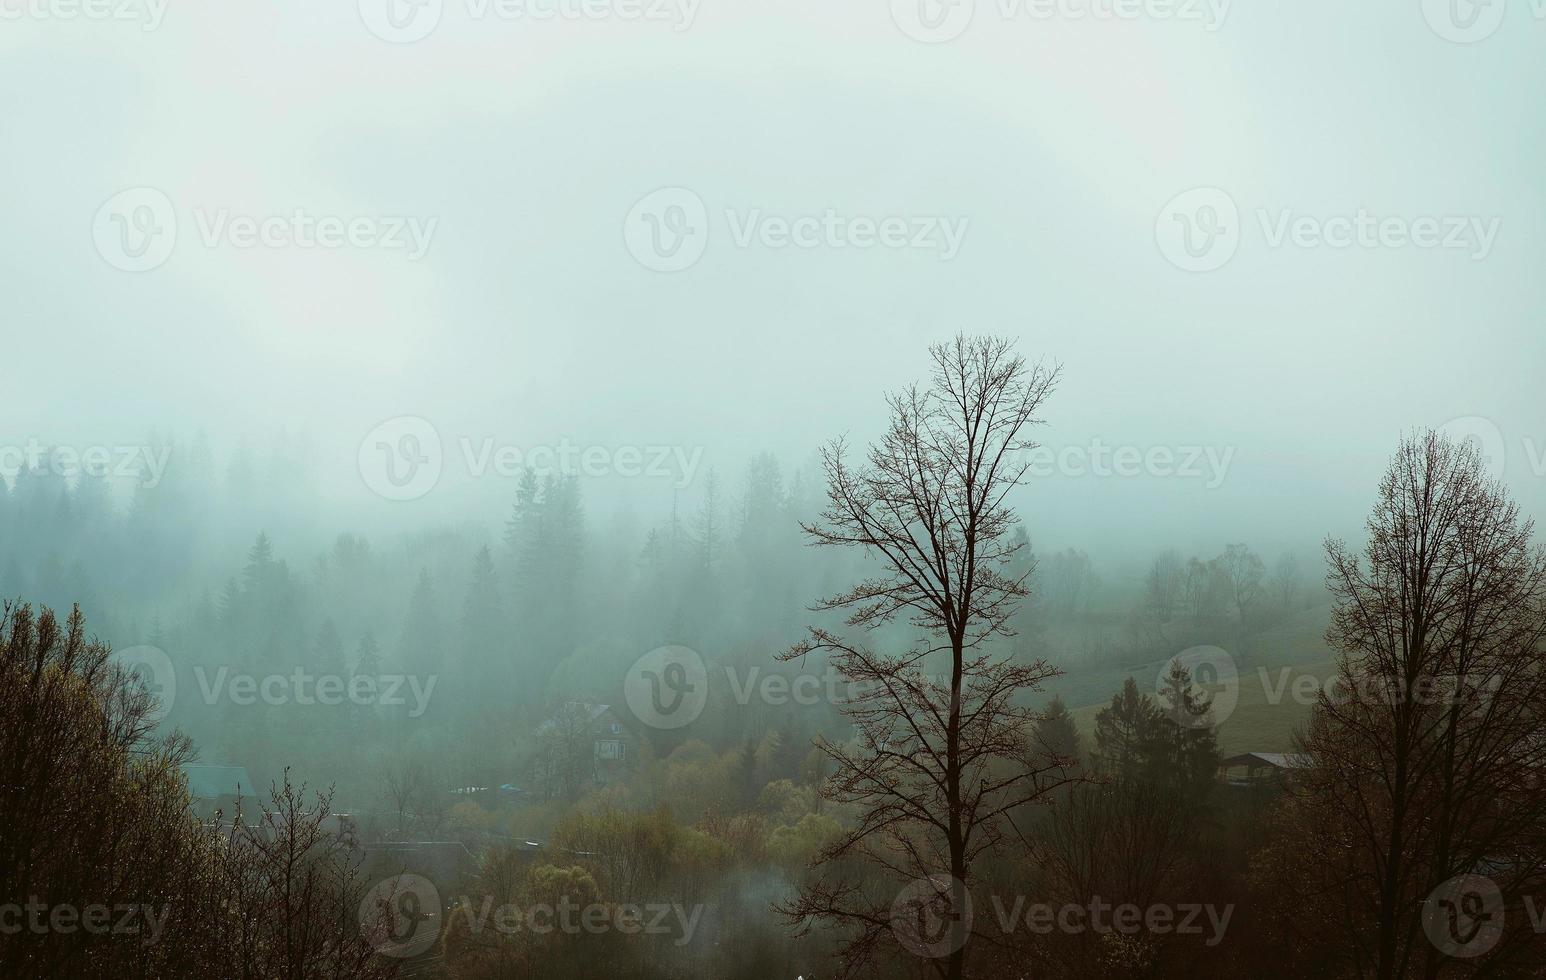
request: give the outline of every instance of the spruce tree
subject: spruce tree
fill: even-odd
[[[1097,714],[1095,735],[1097,768],[1104,774],[1126,783],[1139,775],[1144,762],[1148,744],[1154,735],[1161,716],[1159,710],[1138,688],[1134,678],[1127,677],[1120,692],[1112,696],[1111,703]]]

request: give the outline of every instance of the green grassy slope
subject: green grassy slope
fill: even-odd
[[[1309,716],[1308,698],[1295,696],[1295,681],[1308,676],[1323,684],[1334,673],[1333,656],[1322,638],[1327,617],[1326,606],[1306,611],[1276,628],[1255,635],[1239,643],[1237,650],[1218,644],[1233,656],[1239,672],[1238,700],[1233,711],[1219,726],[1220,752],[1226,756],[1248,751],[1282,752],[1292,750],[1291,735]],[[1071,714],[1085,736],[1087,748],[1093,747],[1094,716],[1121,686],[1126,676],[1133,676],[1143,691],[1151,692],[1166,661],[1162,660],[1087,671],[1072,671],[1049,687],[1049,693],[1059,693],[1070,706]]]

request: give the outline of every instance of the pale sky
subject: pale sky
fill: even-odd
[[[10,95],[0,123],[6,415],[0,441],[115,445],[160,429],[263,438],[282,427],[309,432],[322,459],[326,505],[407,527],[484,507],[498,520],[510,481],[468,476],[458,443],[695,448],[733,487],[749,454],[770,449],[793,466],[831,435],[875,431],[884,392],[926,372],[925,346],[959,329],[1015,335],[1026,353],[1065,365],[1042,438],[1051,446],[1208,447],[1231,456],[1224,477],[1059,475],[1036,483],[1023,500],[1034,534],[1056,547],[1194,546],[1244,538],[1271,547],[1356,531],[1402,430],[1480,416],[1502,440],[1507,478],[1529,512],[1546,515],[1543,141],[1546,25],[1527,0],[1485,8],[1479,25],[1443,24],[1444,3],[1122,4],[1137,17],[1095,16],[1082,0],[762,2],[619,0],[445,0],[386,19],[386,0],[226,5],[113,0],[131,21],[83,15],[80,0],[0,0],[0,74]],[[366,432],[401,415],[429,419],[445,446],[445,476],[414,501],[383,502],[361,481],[356,453]],[[660,272],[629,249],[685,214],[694,230],[689,267]],[[1183,221],[1223,220],[1227,243],[1187,272],[1171,204],[1192,188]],[[597,480],[590,499],[669,500],[669,480]],[[113,246],[149,227],[171,251],[146,272]],[[685,188],[704,210],[640,216],[636,204],[659,188]],[[359,228],[353,244],[306,247],[300,227],[323,218]],[[906,244],[860,246],[888,218],[906,229]],[[275,244],[241,244],[243,222],[269,223]],[[811,245],[782,242],[779,223],[803,220]],[[169,204],[176,238],[153,219]],[[405,44],[376,35],[425,30]]]

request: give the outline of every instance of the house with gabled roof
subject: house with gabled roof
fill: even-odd
[[[638,739],[609,704],[569,701],[535,729],[535,750],[531,758],[531,776],[539,791],[551,796],[561,794],[573,796],[586,785],[604,782],[623,768],[632,765],[637,753]]]
[[[1289,753],[1248,752],[1220,760],[1219,773],[1228,786],[1245,787],[1282,779],[1285,775],[1294,771],[1312,768],[1315,763],[1310,755]]]
[[[250,808],[255,807],[254,797],[259,793],[246,767],[195,763],[186,763],[181,766],[193,804],[194,813],[202,819],[209,819],[217,809],[229,815],[236,809],[238,799],[244,799]]]

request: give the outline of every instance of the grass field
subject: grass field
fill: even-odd
[[[1226,649],[1235,660],[1239,676],[1237,705],[1219,727],[1219,749],[1226,756],[1249,751],[1282,752],[1292,750],[1291,735],[1309,716],[1311,698],[1295,696],[1295,684],[1308,676],[1323,684],[1334,672],[1333,659],[1322,638],[1327,611],[1325,607],[1311,609],[1278,628],[1260,633],[1238,644],[1239,650]],[[1126,676],[1133,676],[1144,692],[1152,692],[1165,660],[1117,668],[1071,672],[1048,689],[1062,696],[1085,739],[1086,749],[1093,748],[1095,715],[1120,688]]]
[[[1285,752],[1292,750],[1291,738],[1293,731],[1308,718],[1310,706],[1295,699],[1293,682],[1304,675],[1323,683],[1333,672],[1333,663],[1327,661],[1317,664],[1241,669],[1236,707],[1218,728],[1219,749],[1223,757],[1250,751]],[[1069,709],[1084,738],[1087,749],[1093,747],[1095,715],[1105,704],[1101,703]]]

